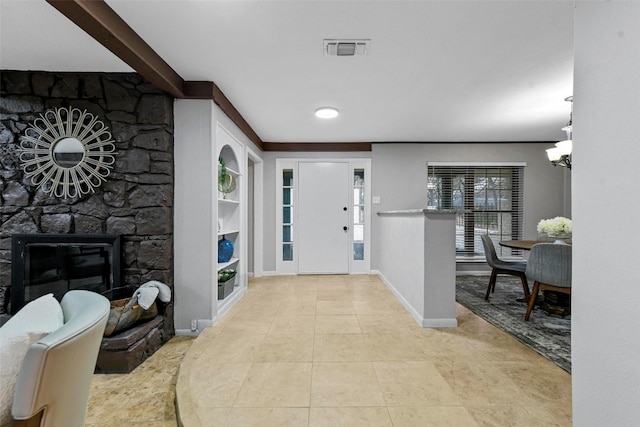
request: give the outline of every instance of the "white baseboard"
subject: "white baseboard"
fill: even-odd
[[[197,331],[192,331],[189,329],[176,329],[175,331],[175,335],[178,336],[196,336],[200,333],[196,330]]]
[[[426,319],[418,312],[415,309],[400,293],[390,281],[382,274],[378,272],[378,276],[409,313],[421,327],[432,328],[443,328],[456,327],[458,326],[456,318],[448,318]]]
[[[196,319],[197,328],[195,330],[187,329],[176,329],[174,333],[178,336],[198,336],[205,328],[213,325],[215,323],[211,320],[207,319]]]
[[[458,326],[457,319],[441,318],[443,319],[423,319],[422,323],[422,327],[431,328],[454,328]]]

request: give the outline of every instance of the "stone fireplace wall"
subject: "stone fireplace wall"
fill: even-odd
[[[60,73],[1,71],[0,97],[0,314],[4,313],[4,300],[11,283],[11,235],[15,233],[105,233],[121,235],[123,240],[123,268],[122,285],[138,286],[150,280],[158,280],[173,288],[173,99],[155,88],[136,74],[92,73]],[[85,110],[95,115],[109,127],[117,149],[116,163],[107,181],[92,194],[73,199],[62,200],[48,195],[25,178],[19,159],[20,139],[28,125],[48,109],[69,106]],[[173,301],[166,306],[163,329],[164,342],[174,335]]]

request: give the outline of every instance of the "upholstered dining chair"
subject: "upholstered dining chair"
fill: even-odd
[[[72,290],[65,294],[60,304],[64,318],[63,326],[31,345],[28,349],[20,369],[15,387],[11,413],[16,426],[67,427],[82,427],[85,423],[90,387],[100,346],[110,309],[109,300],[98,293],[82,290]]]
[[[567,294],[571,294],[572,269],[572,246],[568,245],[548,243],[541,243],[533,246],[530,253],[526,270],[527,277],[533,281],[532,293],[525,316],[525,321],[528,321],[535,304],[537,295],[540,290],[550,290]]]
[[[495,291],[495,286],[498,274],[503,274],[520,277],[524,293],[525,302],[528,302],[530,298],[530,292],[525,271],[527,267],[527,263],[523,262],[501,260],[497,255],[494,245],[489,235],[485,234],[481,236],[487,263],[492,269],[492,270],[485,298],[488,301],[491,292]]]

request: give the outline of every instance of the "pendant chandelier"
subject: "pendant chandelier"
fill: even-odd
[[[554,166],[562,166],[571,169],[572,138],[572,109],[571,107],[570,119],[566,126],[561,129],[566,132],[566,139],[562,141],[557,142],[554,147],[546,150],[548,158]],[[573,96],[566,97],[565,101],[573,103]]]

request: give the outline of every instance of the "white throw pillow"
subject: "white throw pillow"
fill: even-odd
[[[0,329],[0,426],[11,425],[11,409],[16,381],[21,367],[22,362],[30,345],[36,342],[41,338],[60,328],[64,322],[62,309],[59,303],[52,294],[48,294],[31,301],[6,322]]]

